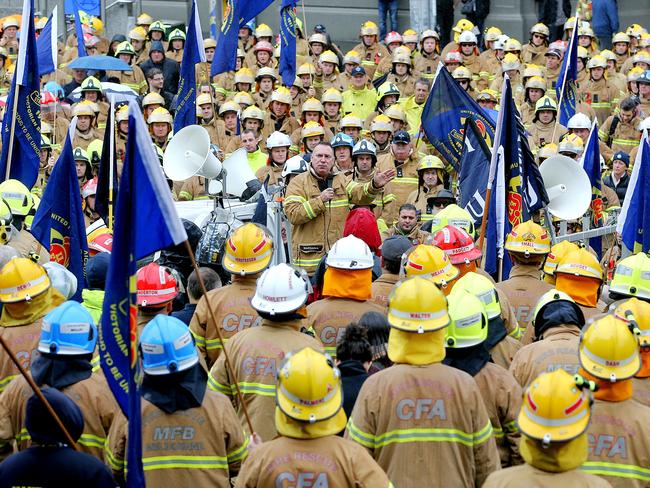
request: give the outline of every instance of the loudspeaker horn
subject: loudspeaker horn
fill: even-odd
[[[239,148],[223,161],[223,167],[226,171],[225,178],[225,187],[228,194],[240,197],[247,188],[246,182],[257,179],[250,167],[245,148]]]
[[[557,155],[545,160],[539,168],[549,200],[548,209],[552,215],[563,220],[571,220],[580,218],[588,209],[591,203],[592,187],[588,176],[579,163],[566,156]]]
[[[198,125],[191,125],[184,128],[172,137],[163,155],[163,167],[166,175],[173,181],[183,181],[196,175],[210,179],[219,176],[222,170],[222,164],[216,156],[211,151],[209,134],[206,129]]]

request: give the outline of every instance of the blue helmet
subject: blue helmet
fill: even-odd
[[[178,372],[188,369],[198,363],[199,359],[193,338],[187,326],[177,318],[165,315],[158,315],[145,326],[140,337],[140,347],[142,354],[144,372],[150,375],[164,375]]]
[[[340,132],[335,135],[335,136],[330,145],[334,148],[344,146],[349,147],[351,150],[354,146],[354,141],[352,137],[344,133]]]
[[[97,328],[91,315],[82,305],[75,301],[66,301],[47,314],[43,319],[41,329],[41,336],[38,349],[41,352],[59,355],[84,355],[93,353],[97,342]]]

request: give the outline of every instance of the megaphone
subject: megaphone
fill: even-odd
[[[174,181],[183,181],[196,175],[209,179],[217,177],[222,171],[222,165],[218,158],[211,151],[209,134],[206,129],[198,125],[191,125],[185,127],[172,137],[163,155],[163,168],[167,177]]]
[[[571,220],[579,218],[587,211],[591,203],[592,189],[590,180],[586,172],[577,162],[566,156],[556,155],[545,160],[539,168],[549,200],[548,209],[552,215],[563,220]]]
[[[235,151],[227,158],[223,161],[223,167],[226,171],[225,176],[225,187],[227,193],[235,196],[240,197],[247,188],[247,182],[253,180],[257,180],[257,178],[251,169],[248,162],[247,153],[245,148],[240,148]]]

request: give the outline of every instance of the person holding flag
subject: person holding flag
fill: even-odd
[[[576,112],[577,99],[578,95],[577,89],[578,69],[578,28],[573,28],[571,34],[567,50],[564,54],[564,57],[555,86],[558,103],[558,121],[562,126],[566,126],[569,120]],[[574,26],[579,24],[579,18],[574,18]]]

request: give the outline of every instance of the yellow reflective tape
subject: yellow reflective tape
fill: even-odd
[[[306,201],[302,204],[307,214],[307,215],[310,219],[314,219],[316,216],[316,215],[311,205],[308,201]]]
[[[190,329],[191,334],[194,338],[195,342],[198,347],[205,347],[205,337],[197,334],[197,333]]]
[[[218,456],[158,456],[156,457],[143,457],[142,460],[144,471],[181,468],[190,469],[228,469],[227,457]]]
[[[306,199],[301,196],[297,195],[290,195],[284,200],[284,204],[293,202],[302,203],[306,201]]]
[[[13,378],[17,376],[18,375],[10,375],[0,380],[0,393],[6,388]]]
[[[31,440],[31,437],[29,433],[25,427],[23,427],[20,432],[16,435],[15,439],[19,442],[22,442]]]
[[[232,464],[236,462],[241,461],[246,458],[247,454],[248,454],[249,440],[248,436],[244,433],[244,441],[242,445],[237,449],[227,454],[228,464]]]
[[[180,191],[178,197],[179,195],[179,199],[183,198],[190,201],[194,199],[193,198],[192,194],[186,191]]]
[[[613,139],[613,144],[615,144],[627,146],[634,147],[638,146],[639,142],[639,140],[624,139]]]
[[[347,425],[347,429],[351,439],[367,448],[371,449],[375,449],[375,437],[371,434],[365,432],[358,428],[350,418]]]
[[[78,443],[88,447],[93,447],[104,448],[106,442],[106,438],[101,437],[90,434],[82,434],[78,441]]]
[[[205,342],[205,346],[206,350],[207,350],[223,349],[223,347],[220,339],[216,338],[217,339],[206,339]],[[224,342],[227,342],[228,340],[224,338]]]
[[[615,477],[641,480],[645,482],[650,482],[650,469],[643,467],[630,464],[624,464],[603,462],[591,461],[587,461],[579,468],[582,470],[589,473],[597,475],[603,475]]]
[[[124,469],[125,463],[124,459],[120,458],[113,454],[109,447],[109,443],[107,438],[107,440],[104,451],[107,460],[110,467],[115,471],[120,471]]]
[[[208,373],[208,387],[210,390],[218,392],[229,396],[233,396],[234,392],[231,385],[224,385],[220,383],[213,377],[211,373]]]
[[[397,177],[392,180],[392,181],[397,184],[409,184],[416,185],[419,183],[418,178],[406,177]]]

